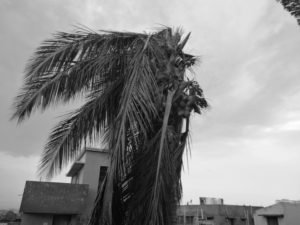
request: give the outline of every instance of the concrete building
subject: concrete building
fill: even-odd
[[[85,148],[71,167],[67,175],[67,176],[71,177],[71,183],[62,183],[46,182],[28,181],[26,182],[21,204],[20,211],[22,214],[21,225],[60,225],[81,224],[85,224],[87,221],[91,212],[97,192],[97,190],[104,178],[109,164],[109,157],[107,151],[94,148]]]
[[[71,183],[40,182],[36,181],[26,181],[20,209],[21,215],[21,225],[73,225],[86,224],[94,204],[98,189],[105,177],[109,163],[109,155],[107,151],[94,148],[85,148],[72,165],[67,174],[71,179]],[[182,205],[177,208],[177,225],[254,225],[253,215],[256,210],[261,209],[260,207],[229,205],[225,205],[223,199],[202,197],[201,196],[199,205]],[[256,214],[260,219],[268,218],[267,214]],[[275,224],[269,223],[258,223],[257,225],[283,225],[282,223]],[[295,218],[294,214],[286,214],[284,218]],[[290,208],[289,212],[295,212],[296,210]],[[284,225],[294,225],[293,223],[285,223]]]
[[[212,202],[209,197],[209,199],[200,198],[200,205],[180,205],[177,209],[177,224],[180,225],[254,225],[253,215],[256,210],[262,207],[247,206],[231,205],[225,205],[222,199],[218,199],[212,198]]]
[[[205,197],[201,197],[199,198],[200,204],[201,205],[222,205],[224,204],[224,200],[221,198]]]
[[[255,212],[254,217],[255,225],[299,225],[300,223],[300,202],[298,201],[280,201],[275,204],[258,210]]]

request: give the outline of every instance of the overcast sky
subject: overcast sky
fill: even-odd
[[[26,180],[36,180],[37,164],[49,131],[67,107],[57,107],[44,113],[35,113],[29,120],[18,126],[15,121],[9,121],[12,111],[12,101],[23,81],[23,71],[26,63],[39,43],[57,31],[72,31],[75,24],[82,24],[94,29],[106,29],[143,32],[164,25],[175,27],[180,26],[187,32],[191,31],[192,35],[185,51],[201,56],[201,64],[196,68],[197,78],[211,106],[202,116],[193,116],[191,155],[188,160],[183,177],[183,204],[191,200],[197,205],[199,196],[220,197],[228,204],[269,205],[278,199],[300,199],[300,151],[300,65],[300,28],[293,17],[274,0],[190,0],[186,1],[146,0],[133,0],[127,1],[115,0],[105,1],[53,0],[49,1],[31,0],[0,0],[0,7],[0,145],[0,208],[19,208],[21,197]],[[62,174],[56,181],[67,181]]]

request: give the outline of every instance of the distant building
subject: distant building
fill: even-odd
[[[201,197],[199,198],[200,204],[201,205],[222,205],[224,204],[224,200],[221,198],[204,197],[203,197]]]
[[[91,213],[97,193],[98,188],[105,176],[109,163],[108,151],[94,148],[85,148],[82,153],[73,164],[67,174],[67,176],[71,177],[71,183],[62,183],[46,182],[28,181],[26,182],[21,204],[20,211],[22,215],[21,225],[58,225],[81,224],[85,224]]]
[[[299,225],[300,223],[300,202],[298,201],[291,201],[286,200],[282,201],[277,201],[277,203],[268,207],[263,208],[256,211],[254,215],[254,217],[255,225]]]
[[[223,199],[209,198],[200,198],[200,205],[182,205],[178,206],[177,211],[177,225],[254,225],[253,215],[256,210],[262,207],[249,206],[229,205],[224,205]]]
[[[21,222],[19,214],[15,212],[12,210],[0,210],[0,225],[20,225],[20,220]]]
[[[110,161],[108,151],[94,148],[85,148],[73,164],[67,174],[71,179],[71,183],[40,182],[36,181],[27,181],[24,190],[20,210],[22,216],[21,225],[73,225],[86,224],[93,208],[98,189],[105,177]],[[200,205],[182,205],[177,207],[177,225],[254,225],[253,215],[256,210],[261,209],[260,207],[229,205],[224,205],[224,200],[220,198],[214,198],[200,197]],[[278,225],[276,224],[254,224],[257,225]]]

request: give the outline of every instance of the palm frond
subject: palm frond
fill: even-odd
[[[117,90],[121,88],[121,84],[119,80],[109,84],[111,85],[105,89],[105,92],[95,93],[91,94],[90,100],[79,109],[73,113],[67,115],[65,120],[64,120],[57,125],[50,134],[48,142],[45,147],[41,160],[39,168],[39,172],[41,176],[44,176],[49,179],[60,172],[70,161],[74,160],[80,151],[84,142],[88,139],[92,142],[96,142],[100,139],[100,134],[105,132],[107,122],[116,116],[117,108],[114,100],[120,97],[119,93]]]
[[[49,178],[58,173],[69,162],[75,159],[84,143],[102,140],[109,148],[111,162],[105,181],[99,190],[92,216],[89,224],[126,225],[130,224],[161,225],[169,225],[174,223],[176,205],[181,197],[181,180],[182,156],[187,142],[190,112],[201,113],[202,109],[208,107],[200,86],[194,81],[188,80],[184,71],[196,62],[195,56],[183,53],[183,49],[189,39],[190,33],[181,41],[181,29],[173,32],[171,28],[166,27],[154,33],[144,34],[126,32],[104,31],[94,32],[86,29],[71,33],[57,33],[53,39],[45,41],[37,51],[26,69],[25,83],[21,92],[16,98],[14,118],[20,121],[30,116],[35,109],[45,109],[52,104],[68,101],[82,94],[87,101],[82,107],[70,114],[54,128],[45,147],[39,167],[40,173]],[[185,123],[185,131],[182,130]]]
[[[299,0],[276,0],[281,3],[285,10],[287,10],[290,14],[296,18],[298,25],[300,25],[300,4]]]
[[[133,36],[107,32],[103,34],[78,32],[74,34],[60,32],[54,36],[54,39],[50,39],[42,43],[41,47],[39,47],[33,58],[26,68],[25,79],[25,84],[20,93],[15,100],[15,112],[11,119],[16,119],[20,122],[31,114],[34,109],[39,108],[44,109],[52,103],[56,103],[60,100],[67,101],[77,96],[75,94],[89,92],[95,81],[100,79],[104,76],[111,75],[112,71],[115,67],[115,63],[129,51],[128,46],[139,34]]]

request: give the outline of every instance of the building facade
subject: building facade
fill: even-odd
[[[35,181],[26,181],[20,209],[21,215],[21,225],[82,225],[87,223],[93,208],[98,189],[105,177],[110,162],[108,151],[94,148],[85,148],[72,165],[67,174],[71,179],[70,183],[41,182]],[[177,207],[177,225],[254,225],[253,215],[256,210],[261,209],[261,207],[229,205],[225,205],[223,199],[200,197],[200,205],[182,205]],[[266,210],[257,215],[257,221],[261,221],[267,217]],[[284,225],[282,224],[268,224],[259,222],[255,225]],[[290,218],[287,213],[284,218]]]
[[[180,205],[177,210],[177,224],[180,225],[254,225],[253,215],[256,210],[262,207],[246,206],[233,205],[217,204],[209,204],[207,205],[203,204],[198,205]]]
[[[94,148],[85,148],[71,167],[67,175],[67,176],[71,177],[71,183],[62,183],[46,182],[26,181],[20,209],[21,215],[21,225],[71,225],[86,224],[94,204],[98,188],[105,176],[109,163],[108,151]]]
[[[299,225],[300,223],[300,202],[298,201],[280,201],[275,204],[268,207],[263,208],[256,211],[254,215],[255,225]]]

